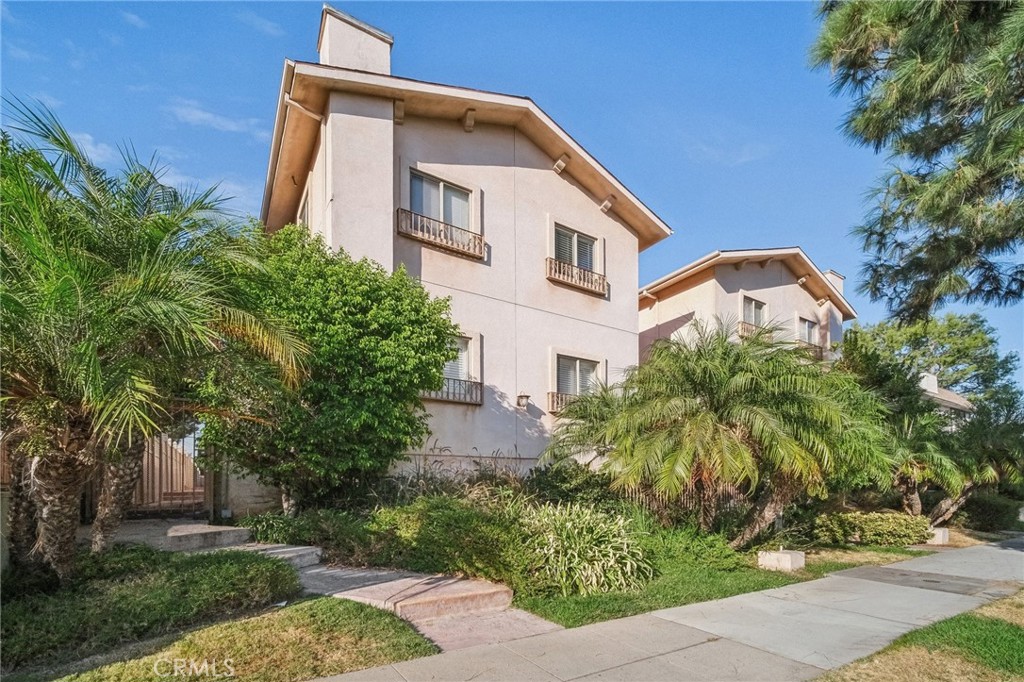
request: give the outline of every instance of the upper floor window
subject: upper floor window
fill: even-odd
[[[596,240],[590,237],[561,226],[555,226],[555,245],[554,254],[556,260],[589,271],[594,271],[596,244]]]
[[[577,396],[589,393],[596,385],[598,366],[598,362],[567,356],[557,355],[557,384],[556,389],[559,394]]]
[[[465,230],[471,230],[470,207],[471,192],[438,179],[412,172],[410,180],[410,207],[412,212]]]
[[[457,337],[453,343],[458,353],[456,357],[445,364],[443,370],[443,376],[447,379],[465,380],[470,378],[469,359],[469,347],[470,339],[463,337]]]
[[[766,318],[766,305],[762,302],[752,298],[745,296],[743,300],[743,322],[757,327],[761,327],[765,326]]]
[[[297,216],[297,223],[305,226],[309,225],[308,195],[308,193],[302,200]]]
[[[799,340],[809,344],[818,345],[818,324],[811,320],[804,318],[800,318],[798,332]]]

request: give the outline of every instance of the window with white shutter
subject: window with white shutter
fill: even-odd
[[[568,356],[558,355],[557,360],[557,368],[556,389],[558,393],[566,395],[583,395],[592,391],[597,385],[598,362]]]
[[[595,271],[596,240],[592,238],[559,225],[555,227],[555,243],[554,256],[556,260],[573,265],[582,269],[590,271]]]
[[[457,357],[447,362],[444,367],[443,372],[443,376],[448,379],[459,379],[464,380],[469,379],[469,362],[468,358],[469,350],[469,339],[464,337],[458,337],[453,342],[458,352]]]

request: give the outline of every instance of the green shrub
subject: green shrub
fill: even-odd
[[[381,508],[374,511],[366,526],[372,545],[366,556],[371,563],[429,573],[460,574],[508,583],[515,588],[519,584],[514,553],[524,542],[522,528],[509,516],[450,496],[424,496],[408,505]]]
[[[80,560],[80,570],[74,582],[53,593],[14,595],[3,606],[0,630],[3,646],[3,664],[5,671],[30,664],[51,664],[80,658],[143,638],[156,636],[192,624],[228,616],[296,596],[301,590],[295,570],[285,562],[245,551],[224,551],[195,554],[165,552],[142,546],[118,547],[103,555],[84,555]]]
[[[961,511],[955,516],[953,521],[956,525],[980,531],[996,531],[1012,529],[1018,521],[1022,503],[1021,502],[999,494],[979,493],[970,497]]]
[[[524,481],[524,488],[543,502],[588,504],[601,509],[618,505],[621,498],[611,490],[611,477],[572,460],[568,460],[554,465],[533,469]]]
[[[918,544],[927,540],[929,536],[929,526],[926,517],[894,513],[853,513],[826,514],[817,519],[815,525],[815,537],[818,542],[826,544],[845,544],[854,543],[885,546]]]
[[[705,534],[694,526],[682,526],[670,528],[658,529],[644,539],[643,544],[650,556],[655,557],[659,568],[677,564],[692,564],[706,569],[728,571],[747,567],[743,556],[730,547],[726,538],[718,534]]]
[[[653,577],[653,568],[641,545],[630,531],[629,522],[622,517],[605,514],[591,507],[573,503],[561,505],[547,504],[524,509],[522,520],[527,536],[523,555],[529,575],[529,592],[534,593],[556,592],[564,596],[571,594],[585,595],[613,591],[637,590]]]

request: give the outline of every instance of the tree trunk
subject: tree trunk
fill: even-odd
[[[917,483],[910,479],[905,477],[899,477],[896,482],[896,487],[899,491],[901,495],[901,503],[904,513],[914,516],[919,516],[922,512],[922,504]]]
[[[121,453],[109,453],[103,468],[102,482],[96,517],[92,525],[91,553],[101,553],[109,549],[131,501],[142,473],[146,439],[139,438],[133,441]]]
[[[282,488],[282,509],[285,516],[294,517],[298,515],[298,504],[296,499],[290,491]]]
[[[30,566],[39,562],[39,557],[33,554],[37,539],[37,511],[31,488],[29,458],[18,452],[16,447],[8,446],[6,454],[9,458],[11,478],[10,485],[10,504],[8,512],[10,560],[13,566]]]
[[[771,482],[759,497],[748,515],[747,522],[740,534],[729,545],[735,549],[742,548],[749,544],[774,523],[775,519],[780,516],[784,509],[796,496],[799,486],[795,481],[783,478]]]
[[[962,490],[960,495],[955,498],[947,497],[940,501],[932,511],[929,516],[929,522],[931,527],[936,527],[946,523],[962,508],[974,491],[975,487],[973,483],[967,483]]]
[[[38,544],[45,560],[53,569],[63,584],[73,578],[75,559],[75,541],[80,519],[80,500],[82,491],[86,482],[95,469],[95,465],[88,458],[62,453],[37,458],[33,468],[33,489],[39,506],[38,519]]]
[[[717,518],[718,504],[718,490],[713,486],[705,482],[699,482],[697,488],[699,509],[698,507],[698,522],[702,531],[709,533],[713,531],[714,525]]]

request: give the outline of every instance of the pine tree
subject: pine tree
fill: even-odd
[[[834,91],[852,95],[854,105],[845,122],[846,133],[856,141],[892,155],[892,165],[875,189],[877,203],[857,231],[867,253],[864,290],[877,300],[885,300],[893,314],[902,319],[921,319],[945,303],[956,301],[1006,305],[1024,298],[1024,265],[1014,258],[1024,239],[1024,45],[1024,3],[1011,1],[977,3],[950,1],[906,2],[826,1],[821,5],[822,29],[811,55],[816,66],[832,68]]]

